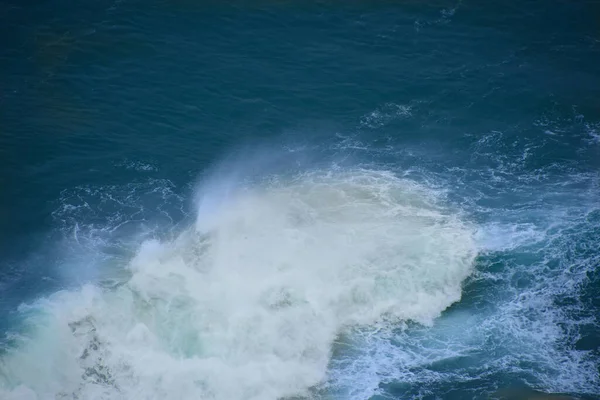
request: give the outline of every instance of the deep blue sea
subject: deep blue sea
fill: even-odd
[[[240,400],[541,399],[544,392],[598,400],[600,393],[600,2],[587,0],[423,1],[177,0],[5,0],[0,3],[0,400]]]

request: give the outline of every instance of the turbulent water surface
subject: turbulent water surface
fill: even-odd
[[[467,399],[512,398],[557,393],[589,399],[600,398],[600,54],[599,5],[590,1],[415,1],[409,2],[116,0],[8,2],[0,4],[0,400],[94,399],[205,399],[209,400],[330,399]]]

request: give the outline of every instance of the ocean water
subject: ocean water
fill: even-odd
[[[560,393],[587,399],[600,399],[600,55],[599,4],[592,1],[279,1],[103,0],[75,2],[7,0],[0,5],[0,400],[94,399],[334,400],[531,398],[535,393]]]

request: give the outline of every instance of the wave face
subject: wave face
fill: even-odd
[[[359,328],[375,331],[407,320],[430,326],[443,310],[461,298],[461,283],[471,273],[476,251],[472,228],[442,206],[438,195],[425,187],[383,171],[355,170],[317,171],[241,186],[224,193],[202,192],[197,221],[170,241],[146,240],[126,267],[130,276],[112,288],[88,284],[77,290],[59,292],[28,307],[33,334],[2,360],[0,372],[3,398],[166,399],[272,399],[307,394],[325,380],[335,341]]]

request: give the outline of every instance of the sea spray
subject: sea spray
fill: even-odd
[[[226,202],[214,202],[209,212],[201,212],[197,222],[171,242],[145,241],[127,267],[131,277],[115,289],[87,285],[78,290],[61,292],[31,306],[35,329],[0,364],[0,395],[27,393],[37,399],[73,398],[94,399],[273,399],[304,394],[325,379],[335,337],[356,326],[407,320],[429,325],[448,306],[461,298],[461,282],[470,274],[476,251],[472,228],[442,206],[434,191],[385,171],[355,169],[342,171],[312,171],[288,177],[229,188]]]

